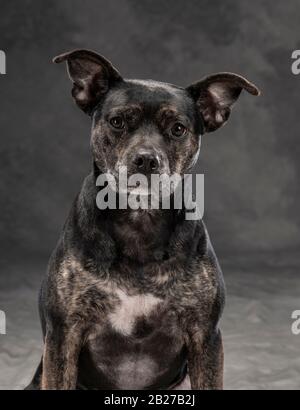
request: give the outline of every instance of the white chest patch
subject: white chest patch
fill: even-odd
[[[134,356],[126,355],[123,359],[119,365],[117,369],[117,383],[119,388],[123,390],[139,389],[143,389],[150,385],[153,380],[158,373],[157,368],[157,364],[150,358],[144,355],[140,356]]]
[[[115,292],[119,300],[119,301],[114,311],[110,313],[108,317],[111,324],[114,329],[125,335],[131,335],[135,322],[138,317],[145,316],[149,315],[163,300],[150,294],[147,294],[131,296],[128,295],[122,290],[119,289]]]

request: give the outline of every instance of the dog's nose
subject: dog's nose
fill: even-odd
[[[159,166],[159,159],[157,155],[155,153],[151,152],[139,152],[135,157],[133,161],[134,164],[137,171],[143,173],[147,173],[147,174],[158,171]]]

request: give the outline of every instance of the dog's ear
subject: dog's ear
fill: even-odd
[[[122,78],[118,71],[114,68],[110,62],[103,57],[92,51],[82,49],[68,52],[55,57],[53,60],[54,63],[60,63],[66,61],[68,73],[73,85],[72,94],[78,106],[86,113],[90,114],[101,98],[109,89],[115,83],[122,80]]]
[[[259,89],[253,84],[241,76],[231,73],[219,73],[207,77],[193,84],[187,88],[188,93],[192,96],[202,116],[204,123],[204,132],[211,132],[217,129],[221,126],[225,124],[229,117],[233,105],[238,98],[242,90],[244,89],[253,95],[258,96],[260,93]]]

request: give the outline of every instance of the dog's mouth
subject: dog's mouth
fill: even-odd
[[[181,204],[183,199],[184,194],[182,190],[182,175],[178,174],[171,174],[158,169],[153,173],[134,173],[130,167],[129,169],[125,166],[121,165],[101,174],[97,180],[97,186],[100,186],[101,195],[96,196],[101,203],[97,204],[100,209],[104,208],[108,202],[113,209],[125,207],[135,209],[139,208],[146,209],[171,209],[173,206],[174,198],[176,198],[176,204]]]
[[[108,172],[105,174],[101,174],[97,179],[96,186],[101,187],[96,198],[96,202],[99,209],[129,209],[136,210],[140,209],[144,210],[177,209],[183,209],[194,210],[201,198],[196,192],[196,203],[193,197],[193,182],[190,174],[185,177],[179,174],[153,174],[148,176],[141,174],[131,174],[116,172]],[[202,209],[202,202],[200,201],[200,209]]]
[[[114,191],[119,194],[129,195],[150,196],[156,196],[160,193],[161,195],[163,188],[161,184],[158,188],[153,182],[153,179],[151,179],[151,175],[147,176],[134,174],[125,179],[119,179],[117,176],[114,182],[110,184],[110,188]]]

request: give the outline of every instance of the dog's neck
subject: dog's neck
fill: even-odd
[[[80,209],[81,220],[79,221],[83,235],[90,238],[91,241],[97,241],[99,237],[103,237],[103,231],[105,231],[113,241],[118,255],[130,259],[139,263],[146,263],[155,260],[159,261],[167,257],[167,250],[169,242],[175,227],[178,214],[178,210],[168,209],[150,210],[144,210],[140,209],[136,210],[128,209],[123,210],[115,209],[98,210],[96,202],[96,198],[98,191],[96,184],[97,174],[93,171],[86,180],[78,199],[78,205]]]
[[[153,211],[149,210],[133,210],[129,209],[122,212],[117,210],[111,212],[111,234],[118,246],[119,251],[125,256],[133,260],[144,262],[155,260],[163,260],[166,256],[166,250],[173,231],[174,214],[169,210],[157,210]]]

